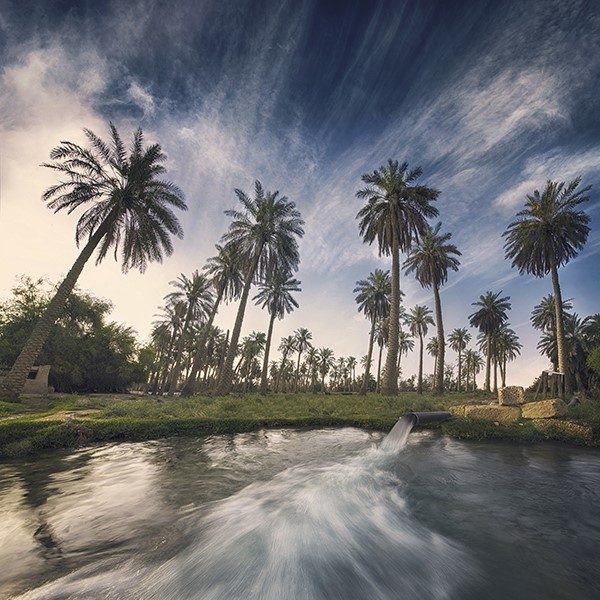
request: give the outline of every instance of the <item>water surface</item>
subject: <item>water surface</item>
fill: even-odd
[[[269,430],[237,435],[104,445],[78,451],[58,452],[0,464],[0,598],[79,599],[331,599],[446,598],[467,599],[600,598],[600,452],[549,445],[520,447],[491,443],[465,443],[428,433],[413,433],[402,451],[379,447],[381,435],[349,428],[309,431]]]

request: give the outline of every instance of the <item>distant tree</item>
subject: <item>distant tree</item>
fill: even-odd
[[[374,272],[370,273],[367,279],[357,281],[354,289],[355,297],[359,312],[363,312],[369,320],[371,324],[367,357],[367,363],[365,369],[366,375],[363,379],[363,384],[360,390],[360,394],[366,394],[372,358],[372,354],[376,324],[381,319],[388,316],[390,304],[390,296],[391,288],[390,284],[389,271],[384,271],[377,268]]]
[[[419,365],[417,391],[421,395],[423,391],[423,338],[427,335],[428,325],[435,325],[431,314],[431,310],[425,306],[417,305],[411,309],[407,317],[407,322],[409,326],[411,333],[419,338]]]
[[[124,392],[131,384],[144,384],[150,374],[147,350],[138,346],[135,333],[131,328],[109,321],[112,304],[75,288],[68,297],[64,307],[39,355],[40,364],[51,365],[49,383],[57,392],[72,393],[109,393]],[[13,363],[23,343],[29,336],[51,301],[53,289],[41,279],[35,280],[25,277],[13,288],[12,295],[0,305],[0,368]]]
[[[268,275],[266,280],[260,284],[259,292],[254,299],[257,305],[267,309],[270,316],[264,354],[260,388],[261,393],[266,394],[268,385],[268,369],[270,348],[275,318],[283,319],[286,314],[291,312],[299,306],[292,294],[301,291],[300,285],[300,281],[291,276],[291,272],[279,269],[276,269]]]
[[[177,345],[174,365],[171,373],[168,394],[173,397],[178,382],[181,370],[181,362],[186,340],[186,334],[194,321],[201,321],[207,317],[214,302],[213,289],[210,281],[207,277],[195,270],[189,278],[183,273],[175,280],[169,283],[176,289],[165,297],[167,303],[172,305],[181,302],[185,307],[185,314]]]
[[[295,347],[298,354],[296,370],[294,382],[294,391],[298,390],[299,377],[300,373],[300,364],[303,353],[308,350],[311,346],[312,333],[307,328],[299,328],[294,332],[295,342]]]
[[[205,347],[215,319],[222,301],[229,302],[240,297],[243,285],[241,258],[235,245],[223,246],[216,244],[217,255],[209,258],[204,268],[205,273],[210,280],[216,292],[216,297],[206,323],[199,334],[191,371],[181,393],[184,397],[194,395],[198,375],[205,359]]]
[[[508,317],[506,312],[511,309],[510,297],[501,297],[501,291],[496,293],[489,291],[472,304],[479,309],[469,316],[470,325],[479,329],[481,333],[485,336],[486,344],[486,367],[485,390],[490,392],[490,372],[492,356],[492,335],[496,331],[505,323]]]
[[[449,334],[449,342],[451,347],[458,355],[458,360],[457,364],[458,368],[457,385],[457,389],[460,393],[462,384],[462,353],[466,348],[471,339],[471,335],[466,328],[456,328]]]

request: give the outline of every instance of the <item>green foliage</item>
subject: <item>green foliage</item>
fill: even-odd
[[[600,346],[599,346],[592,349],[589,353],[587,357],[587,365],[596,375],[600,375]]]
[[[106,320],[113,306],[108,302],[76,289],[69,297],[62,315],[53,329],[36,363],[51,365],[49,384],[61,392],[123,392],[131,383],[146,381],[151,359],[146,348],[143,364],[139,359],[134,330]],[[0,364],[6,369],[12,365],[50,299],[51,293],[44,281],[22,278],[13,291],[12,297],[0,304]]]

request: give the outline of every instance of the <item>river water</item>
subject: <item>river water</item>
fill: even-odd
[[[76,451],[62,451],[0,464],[0,598],[47,599],[71,598],[88,599],[266,600],[307,599],[471,599],[600,598],[600,452],[551,445],[519,446],[491,443],[464,443],[430,433],[412,432],[404,449],[380,447],[382,435],[351,428],[308,431],[268,430],[245,434],[104,445]]]

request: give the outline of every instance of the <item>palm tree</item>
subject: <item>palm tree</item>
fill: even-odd
[[[418,336],[420,344],[419,357],[418,386],[417,390],[420,395],[423,391],[423,339],[427,334],[429,324],[430,325],[434,325],[431,310],[425,306],[417,305],[411,309],[411,310],[407,317],[407,323],[413,336]]]
[[[578,190],[581,179],[577,178],[568,184],[548,181],[542,193],[537,190],[526,198],[525,208],[518,213],[516,220],[509,224],[504,234],[506,238],[505,249],[506,257],[512,260],[512,266],[518,268],[520,273],[529,273],[536,277],[543,277],[550,273],[553,287],[553,296],[555,300],[558,367],[559,372],[567,374],[567,350],[565,344],[564,319],[562,294],[557,270],[575,257],[584,246],[588,238],[590,217],[578,208],[583,203],[589,201],[588,192],[591,186]]]
[[[260,290],[254,299],[257,305],[267,309],[270,316],[263,361],[260,389],[261,393],[267,393],[269,356],[274,323],[276,317],[281,320],[286,314],[291,312],[299,305],[292,295],[293,292],[301,292],[300,281],[292,277],[289,271],[285,271],[280,269],[275,269],[268,277],[265,282],[260,284]]]
[[[371,323],[366,369],[360,392],[363,395],[367,393],[367,387],[370,371],[375,330],[377,321],[388,316],[389,311],[390,293],[391,290],[389,272],[377,269],[374,272],[370,273],[367,279],[357,281],[356,286],[353,291],[356,295],[355,300],[358,305],[358,311],[364,313]]]
[[[351,375],[352,383],[352,388],[353,392],[355,390],[356,378],[355,372],[357,363],[356,357],[350,356],[349,356],[347,360],[347,366],[350,371]]]
[[[490,393],[490,372],[492,352],[492,334],[502,326],[507,320],[507,311],[511,309],[510,297],[501,297],[501,291],[496,293],[487,290],[486,294],[480,296],[479,300],[471,304],[479,309],[468,317],[471,326],[479,329],[481,333],[485,336],[486,346],[486,369],[485,390]]]
[[[329,371],[334,365],[334,355],[333,351],[329,348],[322,348],[318,350],[318,369],[321,376],[321,387],[323,392],[325,392],[325,377]]]
[[[469,385],[469,377],[472,373],[473,379],[472,391],[476,391],[476,375],[479,373],[483,366],[483,359],[480,353],[472,349],[467,349],[465,353],[464,358],[466,373],[466,388],[468,391]]]
[[[434,386],[435,384],[435,378],[437,371],[438,360],[439,354],[439,347],[438,338],[434,337],[427,343],[426,348],[427,352],[434,358],[434,372],[433,370]]]
[[[288,355],[296,350],[296,341],[294,336],[287,336],[282,339],[278,349],[282,354],[281,364],[276,384],[276,391],[280,391],[279,390],[281,379]]]
[[[77,224],[75,237],[77,245],[84,240],[85,245],[26,342],[10,372],[3,380],[2,391],[6,396],[16,398],[22,390],[27,376],[87,262],[97,249],[96,265],[110,253],[120,257],[123,273],[133,268],[143,272],[150,261],[162,261],[164,255],[170,256],[173,250],[171,235],[182,238],[183,232],[173,209],[187,210],[182,191],[173,184],[158,178],[166,172],[163,163],[166,157],[157,143],[144,147],[142,130],[134,132],[132,147],[127,151],[115,127],[110,123],[111,139],[107,144],[89,130],[84,131],[91,147],[85,148],[66,140],[50,152],[51,162],[43,165],[58,172],[64,179],[44,192],[43,199],[54,212],[65,210],[70,213],[80,208],[86,207]]]
[[[299,328],[294,332],[296,349],[298,353],[297,363],[294,384],[294,391],[298,391],[298,385],[300,370],[300,364],[302,355],[311,345],[312,334],[307,328]]]
[[[198,376],[204,360],[205,348],[208,336],[222,301],[229,302],[239,297],[243,286],[240,257],[236,247],[232,245],[224,246],[216,244],[217,254],[213,257],[209,258],[204,268],[205,272],[210,279],[216,292],[216,296],[206,324],[202,329],[199,337],[191,371],[181,392],[181,396],[190,396],[194,394]]]
[[[251,198],[241,190],[236,188],[235,192],[243,208],[242,210],[229,210],[224,213],[234,219],[228,231],[223,237],[223,241],[238,248],[244,269],[244,285],[233,331],[217,389],[220,394],[228,393],[231,389],[233,361],[235,357],[250,288],[255,280],[263,280],[268,273],[276,268],[292,272],[297,270],[299,262],[298,239],[304,235],[303,222],[294,202],[288,200],[285,196],[279,197],[279,192],[266,192],[259,181],[255,181],[255,196]]]
[[[319,357],[318,350],[312,346],[307,349],[306,360],[308,367],[310,375],[310,386],[312,391],[314,391],[316,383],[316,378],[318,370],[318,365]]]
[[[379,349],[378,361],[377,374],[377,380],[376,391],[380,392],[381,366],[383,349],[386,344],[387,346],[387,337],[389,330],[389,326],[388,319],[384,318],[377,321],[376,331],[375,333],[377,342]]]
[[[444,376],[445,340],[441,302],[439,288],[446,283],[448,276],[448,270],[458,271],[460,263],[456,257],[461,255],[455,245],[449,243],[452,236],[450,233],[440,234],[441,222],[433,228],[428,228],[422,235],[416,246],[412,250],[404,264],[406,274],[413,272],[423,288],[432,288],[434,296],[437,333],[437,349],[434,391],[442,395],[444,391]]]
[[[471,335],[466,328],[455,328],[450,334],[448,340],[453,351],[457,352],[458,356],[458,370],[457,391],[460,392],[462,384],[462,353],[466,348],[471,339]]]
[[[209,313],[214,302],[211,280],[196,270],[192,274],[190,278],[183,274],[169,284],[177,289],[169,294],[164,298],[170,304],[181,302],[186,306],[186,312],[179,338],[174,364],[170,377],[168,395],[173,397],[180,373],[181,361],[184,349],[186,335],[192,322],[200,320]]]
[[[377,239],[379,254],[392,255],[389,345],[386,360],[385,374],[382,392],[395,395],[398,391],[397,370],[400,298],[400,252],[408,252],[416,240],[427,228],[427,219],[437,216],[438,211],[432,204],[440,194],[437,190],[415,183],[422,173],[421,167],[409,170],[408,163],[399,163],[390,159],[387,165],[362,176],[362,180],[367,186],[356,193],[357,197],[367,201],[365,206],[358,212],[359,230],[364,242],[371,244]]]
[[[565,347],[567,354],[567,373],[575,379],[578,391],[582,394],[582,398],[585,399],[585,387],[584,379],[586,368],[586,356],[589,349],[588,342],[588,334],[591,318],[582,319],[575,313],[565,315]],[[548,331],[542,337],[539,342],[537,347],[542,353],[547,355],[552,361],[556,360],[559,351],[557,337],[554,332]]]
[[[502,387],[506,387],[506,381],[507,363],[514,360],[521,353],[522,346],[515,331],[505,325],[499,330],[495,340],[495,348],[502,381]]]
[[[401,331],[399,333],[399,345],[398,368],[399,375],[401,371],[401,359],[403,354],[406,354],[414,349],[414,341],[410,335],[407,332]]]

